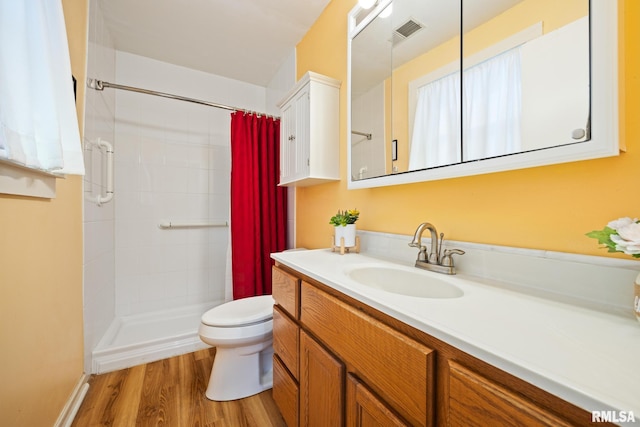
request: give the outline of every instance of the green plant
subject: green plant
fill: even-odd
[[[358,220],[359,216],[359,211],[355,209],[351,210],[343,210],[345,211],[338,210],[336,215],[332,216],[329,223],[335,226],[345,226],[349,224],[354,224]]]
[[[622,252],[636,258],[640,258],[640,222],[636,219],[625,217],[609,222],[605,228],[601,230],[595,230],[585,234],[586,236],[597,239],[599,243],[604,245],[608,248],[608,252]]]

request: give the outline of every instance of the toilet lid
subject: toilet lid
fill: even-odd
[[[206,312],[202,317],[202,323],[206,325],[227,327],[234,326],[241,326],[261,322],[273,318],[273,309],[274,301],[271,295],[263,295],[231,301],[218,306]]]

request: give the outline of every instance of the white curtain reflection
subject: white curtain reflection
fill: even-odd
[[[515,48],[493,58],[468,69],[464,71],[463,128],[464,160],[474,160],[512,153],[519,151],[521,146],[522,87],[520,53],[520,48]]]
[[[423,86],[418,91],[416,111],[409,160],[409,169],[414,170],[457,163],[463,160],[475,160],[519,151],[521,146],[521,123],[522,109],[520,48],[515,48],[470,68],[464,71],[464,90],[462,114],[463,125],[460,121],[460,72],[454,73]],[[463,139],[459,132],[463,128]]]
[[[412,140],[409,158],[409,170],[414,170],[460,162],[460,73],[456,72],[421,87],[418,91],[418,96]]]

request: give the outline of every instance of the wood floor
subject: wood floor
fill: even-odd
[[[196,427],[253,427],[286,426],[272,398],[270,390],[248,398],[227,402],[214,402],[206,399],[205,392],[216,349],[208,349],[114,372],[91,376],[89,390],[71,427],[104,426],[124,427],[137,426]]]

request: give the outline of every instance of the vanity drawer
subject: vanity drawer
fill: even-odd
[[[303,281],[301,287],[301,324],[335,353],[347,366],[348,371],[357,374],[377,394],[381,396],[387,403],[412,425],[433,425],[434,391],[434,373],[435,351],[402,334],[394,329],[340,300]]]
[[[505,388],[489,379],[474,372],[453,361],[449,361],[449,412],[450,426],[489,425],[521,425],[543,427],[543,426],[566,427],[573,425],[556,416],[547,409],[538,406],[524,397]]]
[[[288,427],[298,427],[298,394],[299,389],[297,384],[283,364],[279,357],[274,354],[273,361],[273,387],[272,396],[279,410]]]
[[[287,316],[278,306],[274,306],[273,321],[273,345],[274,351],[280,358],[285,366],[291,373],[296,380],[298,379],[298,359],[299,337],[299,326]]]
[[[272,269],[272,295],[276,303],[289,313],[293,318],[298,319],[299,317],[299,306],[300,284],[300,280],[296,277],[274,266]]]

